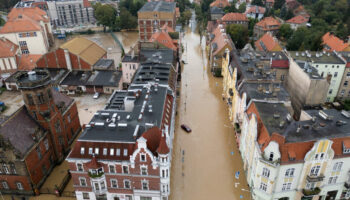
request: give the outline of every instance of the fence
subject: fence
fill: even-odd
[[[113,32],[110,32],[110,33],[113,38],[117,43],[120,47],[124,55],[125,52],[122,44],[117,37]]]
[[[68,172],[63,179],[59,186],[56,185],[55,188],[41,188],[40,191],[41,194],[52,194],[67,197],[75,197],[75,192],[73,191],[64,191],[65,188],[69,181],[70,181],[71,177],[71,174],[68,170]]]

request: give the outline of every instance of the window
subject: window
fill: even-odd
[[[333,177],[330,177],[328,183],[329,184],[335,184],[337,180],[337,176]]]
[[[320,158],[321,159],[325,158],[324,157],[324,153],[321,153]]]
[[[55,127],[56,133],[60,133],[61,131],[60,123],[58,119],[55,124]]]
[[[85,153],[85,148],[83,147],[82,146],[80,151],[81,155],[84,155]]]
[[[295,168],[289,168],[291,169],[287,169],[285,175],[287,177],[293,177],[294,175]]]
[[[347,86],[348,85],[348,81],[345,81],[344,84],[344,86]]]
[[[262,175],[263,176],[268,178],[270,174],[270,170],[266,168],[263,168]]]
[[[315,182],[310,182],[312,183],[307,183],[306,188],[309,189],[314,189],[315,187]]]
[[[33,116],[36,121],[38,119],[37,116],[36,112],[34,110],[33,112]]]
[[[116,173],[115,166],[113,165],[109,165],[109,172],[112,173]]]
[[[345,92],[345,90],[341,90],[341,91],[340,95],[343,96]]]
[[[114,154],[114,149],[112,147],[110,150],[110,156],[113,156]]]
[[[128,180],[124,180],[124,188],[129,189],[130,189],[130,181]]]
[[[2,185],[3,189],[9,189],[8,183],[6,181],[2,181]]]
[[[16,186],[18,190],[23,190],[23,186],[21,182],[16,182]]]
[[[103,190],[107,187],[105,187],[105,182],[103,181],[100,182],[101,188],[101,190]]]
[[[124,149],[123,156],[127,156],[128,154],[128,149]]]
[[[330,89],[329,92],[329,94],[332,94],[332,89]]]
[[[315,156],[315,160],[319,159],[318,158],[318,155],[320,154],[316,154]]]
[[[141,168],[141,175],[147,175],[147,167],[143,166]]]
[[[273,152],[270,152],[269,161],[273,161],[273,156],[274,158]]]
[[[10,169],[12,174],[17,174],[16,170],[15,165],[14,163],[10,163]]]
[[[95,182],[94,185],[96,191],[99,191],[100,189],[99,183],[97,182]]]
[[[166,177],[165,176],[165,170],[162,170],[162,178]]]
[[[107,155],[107,148],[103,148],[103,155]]]
[[[267,184],[265,183],[261,183],[259,189],[265,191],[266,193],[267,188]]]
[[[99,153],[99,148],[95,148],[95,154],[98,155]]]
[[[129,173],[128,166],[124,166],[122,167],[123,171],[124,174],[128,174]]]
[[[282,186],[282,191],[289,190],[291,189],[291,183],[284,183]]]
[[[34,103],[33,98],[31,94],[28,94],[26,95],[27,99],[29,105],[34,105]]]
[[[333,171],[341,171],[341,170],[343,163],[344,162],[339,162],[335,163],[333,167]]]
[[[86,179],[82,177],[79,178],[80,184],[80,186],[86,187],[87,186]]]
[[[319,165],[317,166],[312,167],[310,174],[312,176],[318,176],[319,170],[320,170],[320,166]]]
[[[91,148],[89,148],[89,154],[92,155],[93,153],[93,149]]]
[[[89,194],[90,193],[87,193],[83,192],[83,199],[90,199]]]
[[[3,172],[7,174],[9,174],[9,171],[6,163],[3,163],[2,168],[3,168]]]
[[[83,172],[84,171],[83,168],[83,164],[79,163],[77,163],[77,171]]]
[[[141,162],[146,162],[146,155],[145,154],[141,154],[140,159]]]
[[[42,92],[41,91],[38,95],[37,93],[37,97],[39,104],[41,104],[45,103],[45,100]]]
[[[36,37],[37,35],[37,33],[35,32],[33,32],[33,36]]]
[[[39,160],[42,158],[41,150],[39,146],[36,148],[36,149]]]
[[[26,41],[19,41],[20,47],[26,47],[27,45]]]
[[[111,187],[113,188],[117,188],[118,187],[117,182],[117,180],[115,179],[111,179]]]
[[[116,149],[116,155],[119,156],[120,156],[120,149],[118,149],[120,148]]]
[[[347,72],[347,78],[349,78],[350,76],[350,72]]]
[[[46,150],[49,150],[49,144],[48,139],[45,139],[44,141],[44,145]]]
[[[339,72],[335,72],[334,75],[334,77],[337,77],[338,73]]]
[[[142,181],[142,190],[148,190],[149,189],[148,186],[148,182],[146,181]]]

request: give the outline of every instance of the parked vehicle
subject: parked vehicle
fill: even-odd
[[[190,127],[184,124],[183,125],[182,123],[181,128],[188,133],[190,133],[192,131]]]
[[[100,95],[100,93],[96,92],[93,96],[94,99],[98,99]]]

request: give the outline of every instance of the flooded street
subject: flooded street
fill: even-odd
[[[122,44],[125,51],[125,53],[129,52],[130,48],[131,47],[135,45],[138,40],[138,32],[134,31],[135,32],[115,32],[115,34],[118,38],[119,40]]]
[[[241,158],[235,142],[233,128],[228,119],[228,114],[227,107],[221,97],[222,89],[222,78],[215,78],[208,72],[204,41],[202,41],[202,46],[199,45],[200,39],[198,34],[191,32],[194,30],[193,25],[185,35],[183,44],[188,53],[185,50],[183,59],[187,61],[182,72],[181,95],[178,104],[178,113],[176,121],[176,126],[174,142],[173,157],[171,173],[171,200],[185,200],[228,199],[232,200],[239,199],[250,200],[250,194],[244,174]],[[179,126],[184,123],[188,125],[192,128],[192,133],[188,134],[183,131]],[[241,173],[237,180],[234,175],[238,171]]]

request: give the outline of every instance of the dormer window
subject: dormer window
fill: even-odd
[[[145,154],[141,154],[140,157],[140,161],[142,162],[146,162],[146,155]]]

